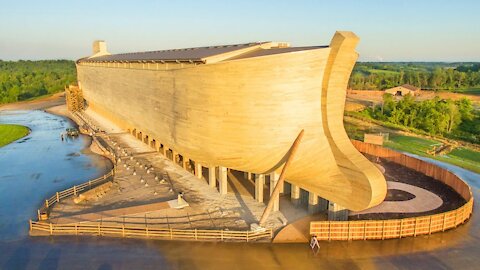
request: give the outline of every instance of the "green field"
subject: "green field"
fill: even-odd
[[[402,136],[399,135],[395,136],[390,136],[389,141],[384,143],[385,146],[390,148],[424,156],[427,155],[427,151],[432,149],[434,145],[438,145],[441,143],[438,141],[408,136]]]
[[[480,174],[480,152],[461,147],[455,149],[446,155],[438,156],[433,156],[427,153],[427,151],[432,149],[434,145],[441,143],[439,141],[404,135],[398,135],[390,132],[390,136],[389,141],[384,142],[384,147],[390,148],[399,151],[407,152],[441,161],[467,169]],[[368,128],[349,122],[345,122],[345,128],[349,137],[352,139],[363,141],[363,133],[374,133],[379,131],[373,131]]]
[[[469,95],[480,95],[480,88],[470,88],[466,89],[457,89],[452,92],[459,93]]]
[[[387,74],[392,75],[399,74],[399,72],[397,71],[388,70],[376,69],[369,69],[370,74],[371,73],[378,74]]]
[[[414,137],[408,136],[400,136],[391,136],[389,141],[384,143],[386,147],[397,150],[407,152],[434,159],[455,165],[475,172],[480,174],[480,152],[464,148],[457,148],[446,155],[436,156],[429,155],[427,151],[433,148],[434,145],[439,143],[438,141]]]
[[[29,129],[26,127],[18,125],[2,124],[0,124],[0,147],[1,147],[21,138],[29,134]]]

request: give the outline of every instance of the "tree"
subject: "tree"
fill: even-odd
[[[61,60],[29,61],[0,61],[0,103],[14,102],[19,100],[23,100],[51,93],[55,93],[63,90],[65,85],[71,84],[76,81],[75,69],[75,65],[73,61]]]

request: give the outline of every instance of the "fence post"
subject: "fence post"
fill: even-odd
[[[328,241],[332,240],[331,239],[331,222],[329,222],[328,225],[329,225],[328,228]]]
[[[382,240],[384,240],[385,225],[385,220],[383,220],[382,225]]]
[[[221,240],[222,242],[224,237],[223,236],[223,230],[221,230]]]
[[[99,223],[98,226],[98,235],[101,236],[101,223]]]
[[[417,231],[417,218],[415,218],[414,227],[414,237],[416,237]]]
[[[56,198],[57,204],[59,201],[59,194],[60,193],[56,192]]]
[[[350,239],[350,222],[347,221],[347,241],[351,240]]]
[[[91,188],[91,180],[88,181],[89,187],[90,190]]]
[[[366,232],[367,226],[367,221],[364,221],[364,240],[368,239],[367,238]]]
[[[45,206],[48,210],[49,206],[48,200],[45,200]]]
[[[51,222],[49,226],[50,226],[50,235],[53,235],[53,226]]]
[[[32,221],[30,218],[29,223],[29,231],[32,231]]]
[[[79,225],[75,224],[75,234],[78,235],[78,226]]]
[[[249,242],[249,231],[247,231],[246,237],[246,241]]]
[[[399,238],[403,237],[402,236],[403,230],[403,220],[405,219],[401,219],[400,225]]]
[[[170,239],[173,239],[173,232],[171,228],[170,229]]]
[[[41,216],[40,215],[40,209],[38,209],[37,212],[38,217],[38,221],[40,221]]]
[[[76,186],[74,184],[73,188],[74,196],[78,195],[77,194],[76,190]]]
[[[428,234],[431,234],[432,226],[432,216],[430,216],[429,226],[429,230]]]
[[[442,231],[445,231],[446,221],[446,213],[444,213],[443,218],[443,222]]]
[[[195,240],[198,240],[197,231],[196,227],[194,231],[195,235]]]
[[[106,175],[103,175],[103,179],[105,180],[107,178]]]
[[[455,210],[455,215],[454,226],[456,229],[457,225],[457,216],[458,210]]]

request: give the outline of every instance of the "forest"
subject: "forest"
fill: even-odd
[[[355,66],[349,82],[349,88],[361,90],[365,89],[374,90],[381,90],[407,83],[424,89],[441,90],[451,90],[475,88],[480,88],[480,63],[471,63],[405,62],[358,62]],[[0,104],[26,100],[45,95],[63,91],[64,86],[76,81],[75,62],[66,60],[16,61],[0,61]]]
[[[349,83],[349,88],[357,90],[382,90],[405,84],[410,84],[425,90],[452,90],[461,89],[480,88],[480,63],[452,63],[430,62],[357,62],[353,70]]]
[[[361,114],[368,117],[395,125],[421,130],[431,135],[440,135],[455,139],[459,139],[475,143],[480,143],[480,112],[475,110],[470,99],[465,98],[454,101],[449,99],[443,100],[438,97],[429,100],[417,101],[410,94],[397,101],[391,94],[384,94],[382,103],[372,108],[366,108]]]
[[[63,60],[19,61],[4,61],[0,60],[0,104],[26,100],[41,96],[63,91],[65,86],[76,81],[76,75],[75,64],[73,61]]]

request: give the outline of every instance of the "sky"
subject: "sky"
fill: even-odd
[[[106,40],[110,53],[118,53],[242,43],[257,41],[287,41],[293,46],[328,45],[336,30],[354,31],[361,39],[357,49],[361,61],[480,61],[480,0],[341,0],[337,1],[309,0],[286,1],[282,0],[203,1],[171,0],[165,1],[127,0],[71,0],[55,1],[0,0],[0,60],[77,59],[91,54],[93,40]]]

